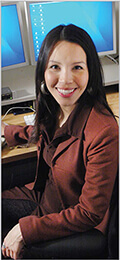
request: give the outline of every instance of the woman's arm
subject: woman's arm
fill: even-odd
[[[33,126],[28,126],[22,127],[24,126],[10,125],[4,125],[4,123],[2,123],[2,133],[5,137],[6,141],[9,146],[14,146],[19,144],[23,144],[27,142],[29,139],[31,135],[33,128]]]

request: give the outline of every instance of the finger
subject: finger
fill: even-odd
[[[10,256],[13,260],[14,258],[14,253],[11,249],[10,251]]]
[[[16,260],[17,260],[17,256],[16,252],[13,252],[13,259]]]
[[[6,248],[3,248],[2,251],[3,256],[6,257],[7,257],[6,252]]]
[[[9,248],[6,248],[6,256],[9,257],[10,257],[10,252]]]
[[[6,254],[5,250],[3,251],[2,252],[3,256],[6,258],[7,257]]]

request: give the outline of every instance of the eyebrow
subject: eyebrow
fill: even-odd
[[[60,62],[53,60],[49,60],[49,62],[51,62],[61,64]]]
[[[72,65],[84,63],[86,66],[86,62],[82,61],[77,61],[79,62],[73,62]],[[49,62],[57,63],[58,64],[62,64],[60,62],[53,60],[49,60]]]
[[[82,61],[78,61],[78,62],[71,63],[74,65],[80,63],[78,64],[84,63],[86,66],[86,62]]]

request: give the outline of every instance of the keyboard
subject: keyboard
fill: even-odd
[[[24,116],[24,120],[27,126],[28,125],[34,125],[35,118],[35,114],[30,114],[32,115],[26,115]]]

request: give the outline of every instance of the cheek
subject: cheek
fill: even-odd
[[[47,87],[49,88],[50,87],[54,87],[54,84],[55,86],[57,82],[57,78],[53,73],[46,71],[45,74],[45,82]]]
[[[89,77],[89,74],[86,72],[85,74],[79,77],[79,85],[81,88],[85,88],[87,86]]]

